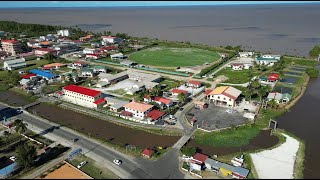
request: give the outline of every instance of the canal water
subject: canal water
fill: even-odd
[[[278,118],[278,127],[286,130],[296,135],[305,141],[306,149],[305,153],[304,172],[304,178],[320,178],[320,174],[318,174],[318,170],[320,170],[320,164],[319,166],[320,158],[320,142],[319,137],[320,129],[319,131],[320,119],[320,76],[316,79],[310,79],[307,89],[302,97],[297,104],[292,107],[289,112]],[[320,69],[320,65],[316,68]]]

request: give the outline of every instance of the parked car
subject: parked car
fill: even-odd
[[[73,141],[73,142],[77,142],[79,139],[78,138],[74,138]]]
[[[123,162],[121,160],[115,159],[112,161],[117,165],[119,165]]]
[[[79,169],[85,165],[86,163],[87,165],[87,161],[84,161],[80,163],[77,167]]]
[[[16,159],[16,157],[15,156],[11,156],[9,159],[13,161],[17,160]]]

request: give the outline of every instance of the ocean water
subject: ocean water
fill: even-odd
[[[182,41],[187,41],[217,46],[224,45],[241,45],[247,50],[258,50],[264,52],[268,52],[303,56],[307,56],[309,50],[315,45],[320,43],[320,34],[319,36],[320,23],[316,20],[320,18],[320,4],[310,4],[288,5],[251,5],[217,6],[175,7],[131,7],[125,8],[121,7],[115,8],[36,8],[0,9],[0,20],[10,20],[29,23],[36,23],[68,26],[77,25],[83,29],[98,32],[109,30],[113,32],[124,32],[134,36],[143,36],[156,38],[165,40]]]

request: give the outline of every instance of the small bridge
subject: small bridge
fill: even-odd
[[[39,101],[35,101],[37,102],[34,102],[30,104],[28,104],[22,107],[22,109],[26,109],[37,105],[41,103]]]

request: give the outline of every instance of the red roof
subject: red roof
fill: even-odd
[[[117,38],[114,36],[101,36],[101,38]]]
[[[22,75],[21,78],[24,79],[31,79],[29,78],[37,75],[34,74],[24,74],[26,75]]]
[[[192,84],[197,86],[201,85],[201,82],[199,81],[190,80],[188,83],[188,84]]]
[[[203,93],[206,95],[210,94],[213,90],[212,89],[208,89]]]
[[[205,161],[208,157],[208,156],[198,153],[196,153],[193,157],[193,159],[197,160],[202,163],[206,162]]]
[[[86,56],[94,56],[98,57],[98,55],[96,54],[86,54]]]
[[[149,114],[148,112],[146,116],[151,118],[153,120],[158,120],[159,118],[165,114],[165,113],[158,110],[153,110],[149,112]]]
[[[2,40],[1,42],[11,43],[15,43],[19,41],[13,40]]]
[[[150,99],[150,96],[148,95],[144,95],[144,98],[149,99]]]
[[[174,88],[176,89],[172,89],[171,92],[174,93],[181,94],[179,93],[187,94],[187,91],[178,89]]]
[[[170,104],[171,100],[165,98],[159,97],[155,97],[154,100],[155,101],[163,103],[167,105]]]
[[[94,90],[87,88],[83,88],[85,87],[78,86],[71,84],[69,85],[68,85],[62,88],[65,90],[66,90],[78,93],[92,97],[94,97],[100,93],[102,92]]]
[[[268,80],[273,81],[277,80],[279,76],[277,75],[279,74],[273,73],[272,74],[271,73],[267,79]]]
[[[154,151],[149,149],[144,149],[143,153],[142,151],[142,155],[143,155],[151,157],[153,155]]]
[[[99,104],[106,101],[105,100],[104,98],[101,98],[97,100],[93,103],[95,104]]]
[[[105,46],[100,48],[102,50],[114,50],[118,48],[114,46]]]
[[[56,50],[48,48],[38,48],[34,50],[42,51],[51,52],[55,52]]]
[[[64,94],[60,91],[55,92],[60,95]]]

